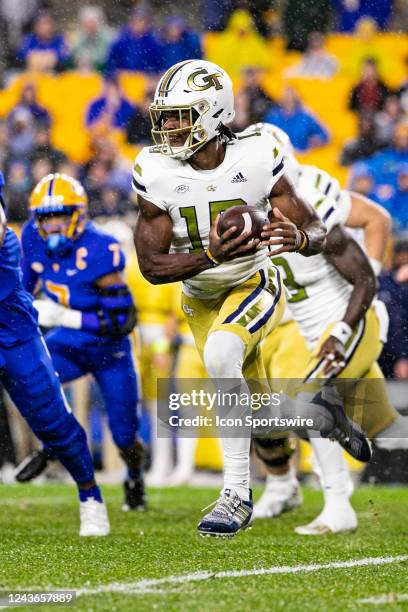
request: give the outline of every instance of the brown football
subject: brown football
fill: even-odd
[[[218,235],[220,235],[235,225],[238,228],[231,238],[237,237],[245,231],[250,231],[251,235],[249,236],[248,241],[257,238],[261,239],[261,235],[264,226],[268,224],[269,220],[267,214],[253,206],[247,205],[233,206],[222,213],[218,222],[217,229]]]

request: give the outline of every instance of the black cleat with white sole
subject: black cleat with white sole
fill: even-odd
[[[329,431],[321,432],[322,437],[331,439],[337,441],[346,451],[350,455],[357,460],[363,462],[369,462],[371,458],[371,448],[367,438],[363,431],[346,415],[343,405],[335,401],[330,401],[324,398],[322,390],[314,397],[313,402],[325,407],[334,418],[334,427]]]
[[[16,469],[15,476],[16,481],[22,483],[31,481],[42,473],[45,469],[50,461],[54,460],[53,455],[48,451],[44,449],[35,451],[25,459],[22,462]]]

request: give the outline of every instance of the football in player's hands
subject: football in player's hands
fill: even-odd
[[[261,239],[261,235],[264,226],[268,224],[269,220],[267,214],[253,206],[247,205],[233,206],[221,214],[218,221],[217,230],[219,236],[232,227],[235,226],[237,229],[231,238],[235,238],[246,232],[250,232],[250,235],[247,240],[247,243],[256,238]]]

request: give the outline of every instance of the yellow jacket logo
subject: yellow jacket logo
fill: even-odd
[[[219,80],[223,76],[221,73],[217,73],[209,74],[207,70],[203,68],[192,73],[188,78],[187,85],[193,90],[197,91],[201,91],[206,90],[214,86],[216,90],[222,89],[223,87]],[[200,75],[204,75],[200,79]]]

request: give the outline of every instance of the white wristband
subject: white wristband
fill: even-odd
[[[378,260],[370,257],[369,260],[372,268],[375,274],[375,276],[379,276],[381,272],[382,268],[382,263]]]
[[[344,346],[350,338],[353,332],[352,328],[348,324],[343,321],[339,321],[335,326],[330,332],[330,335],[337,338]]]

